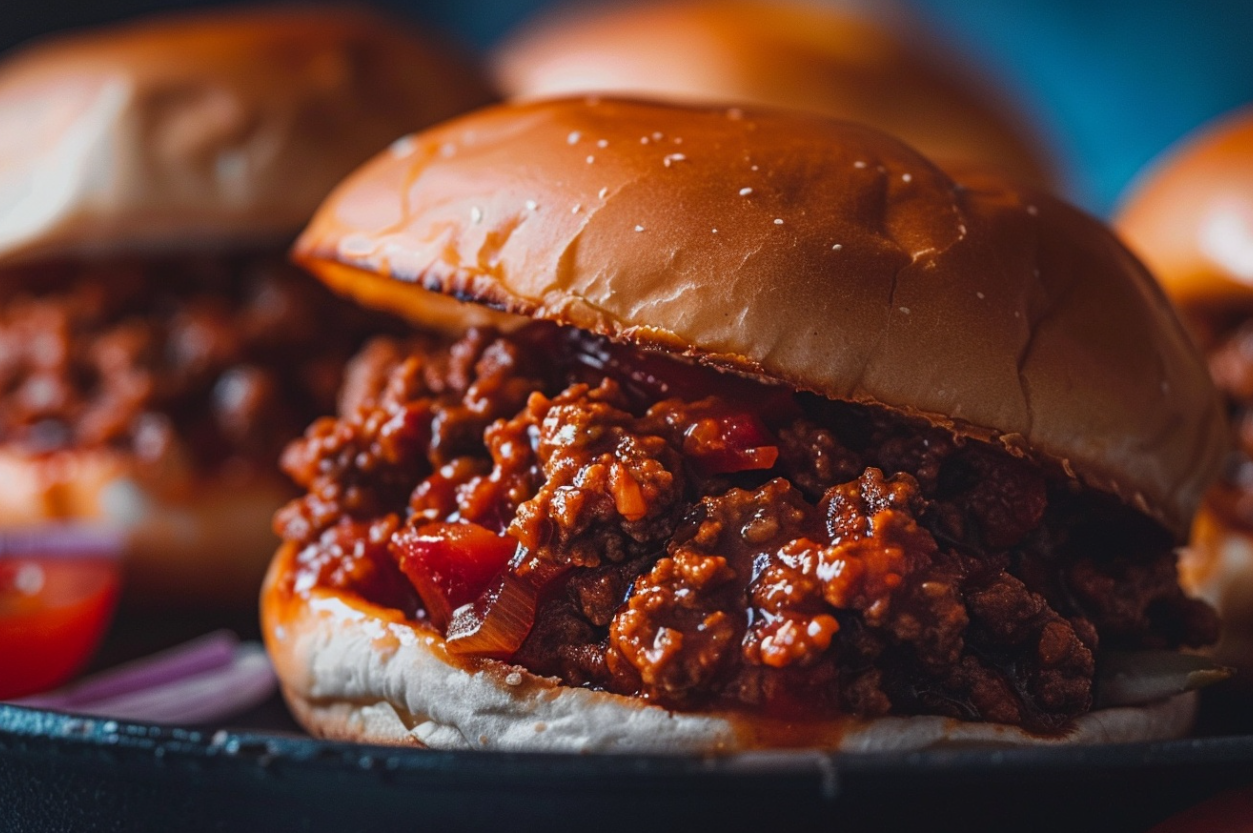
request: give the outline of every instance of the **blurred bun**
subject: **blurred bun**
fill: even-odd
[[[1043,150],[1011,108],[972,71],[917,32],[875,18],[852,5],[752,0],[684,0],[673,2],[597,5],[586,9],[566,4],[522,29],[495,54],[497,84],[511,97],[531,98],[593,92],[656,97],[677,100],[764,105],[801,109],[868,124],[903,138],[937,160],[973,162],[1002,169],[1028,182],[1048,183],[1051,169]]]
[[[397,137],[489,100],[488,86],[468,60],[391,19],[359,10],[291,7],[257,11],[222,11],[160,18],[44,40],[11,54],[0,66],[0,263],[67,254],[146,250],[217,249],[280,240],[296,232],[331,186],[357,164]]]
[[[1253,308],[1253,108],[1246,108],[1201,128],[1152,164],[1133,184],[1114,223],[1129,245],[1147,262],[1172,298],[1186,306]]]
[[[128,597],[146,606],[167,606],[191,600],[204,605],[237,605],[256,596],[267,563],[256,554],[273,550],[276,540],[269,527],[269,518],[290,496],[291,487],[276,472],[245,470],[224,472],[211,477],[184,472],[148,470],[128,454],[98,450],[69,450],[36,457],[0,449],[0,526],[20,528],[49,521],[99,524],[119,533],[126,552],[125,575]]]

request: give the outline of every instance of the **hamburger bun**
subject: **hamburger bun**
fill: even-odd
[[[1131,248],[1149,264],[1170,297],[1196,326],[1203,342],[1229,324],[1253,314],[1253,109],[1243,109],[1200,128],[1154,162],[1132,185],[1114,223]],[[1181,557],[1181,573],[1186,587],[1215,606],[1224,618],[1224,632],[1215,654],[1244,669],[1253,669],[1253,529],[1238,519],[1249,516],[1247,488],[1233,482],[1216,484],[1198,513],[1190,545]]]
[[[484,305],[506,324],[538,318],[758,379],[927,421],[962,437],[993,443],[1141,511],[1181,539],[1225,451],[1221,410],[1203,364],[1151,277],[1099,222],[1045,195],[978,172],[955,181],[905,145],[868,128],[791,113],[673,106],[597,99],[518,103],[487,109],[428,131],[367,163],[336,189],[295,245],[294,258],[340,292],[391,307],[424,324],[431,297],[439,320],[450,303]],[[801,726],[790,738],[765,721],[719,714],[674,713],[632,698],[567,687],[500,661],[455,656],[432,627],[342,593],[293,580],[300,554],[289,543],[273,563],[261,604],[265,636],[293,712],[314,734],[454,748],[674,751],[727,751],[763,745],[824,745],[850,749],[902,749],[942,744],[1110,741],[1177,735],[1187,728],[1191,706],[1187,698],[1144,708],[1093,711],[1059,735],[1036,735],[1011,727],[923,717]]]
[[[676,3],[654,2],[598,4],[586,8],[564,5],[522,28],[495,52],[496,82],[507,96],[525,99],[586,93],[656,97],[670,100],[794,108],[864,123],[896,135],[941,162],[961,161],[999,168],[1025,181],[1046,185],[1052,178],[1051,164],[1040,141],[999,93],[980,80],[980,74],[904,21],[884,18],[854,4],[757,0],[684,0]]]
[[[51,264],[250,253],[286,246],[338,178],[396,137],[489,100],[489,86],[467,58],[387,17],[352,8],[292,8],[173,15],[44,39],[11,53],[0,64],[0,288],[15,283],[18,272]],[[291,495],[291,485],[268,465],[211,476],[185,471],[152,475],[127,451],[70,448],[43,456],[0,445],[6,487],[0,522],[12,526],[54,521],[121,525],[126,533],[130,595],[149,603],[252,603],[274,543],[267,518]]]

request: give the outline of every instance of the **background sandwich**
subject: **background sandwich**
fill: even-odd
[[[359,11],[290,8],[270,11],[230,11],[158,19],[42,41],[13,54],[0,65],[0,480],[0,524],[17,527],[52,521],[100,523],[125,534],[131,592],[135,597],[164,604],[253,599],[272,545],[267,518],[291,491],[273,467],[280,449],[309,419],[332,408],[343,365],[364,335],[386,325],[347,306],[282,262],[284,248],[332,184],[355,165],[402,134],[488,100],[487,86],[464,58],[390,20]]]
[[[1211,373],[1225,399],[1236,446],[1198,516],[1191,544],[1182,560],[1184,583],[1216,605],[1224,617],[1224,633],[1217,652],[1221,658],[1253,669],[1253,475],[1253,111],[1245,109],[1205,126],[1160,159],[1132,186],[1115,223],[1132,248],[1148,262],[1170,296],[1178,304],[1208,362]]]
[[[693,102],[756,104],[800,109],[863,123],[898,136],[938,160],[972,162],[1001,169],[1031,183],[1046,184],[1054,172],[1043,144],[1002,94],[929,34],[900,15],[883,15],[854,5],[785,0],[691,0],[652,2],[564,5],[526,25],[497,49],[494,60],[497,82],[506,96],[526,98],[599,92]]]

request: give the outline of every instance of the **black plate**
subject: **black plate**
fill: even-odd
[[[1246,692],[1218,687],[1203,701],[1199,737],[1190,741],[1098,747],[1000,751],[978,750],[865,756],[780,753],[704,759],[627,756],[520,755],[436,752],[316,741],[301,734],[278,697],[232,722],[233,728],[171,728],[125,723],[0,705],[0,831],[132,830],[409,831],[487,830],[508,833],[536,829],[651,833],[679,828],[701,833],[708,829],[929,831],[952,830],[1140,831],[1218,792],[1253,783],[1253,713]],[[112,666],[223,626],[257,639],[256,614],[123,612],[95,660],[96,668]]]
[[[163,728],[0,705],[0,828],[27,830],[327,830],[484,830],[577,829],[586,831],[691,829],[972,830],[1141,830],[1209,796],[1253,781],[1253,736],[1212,737],[1176,742],[1081,748],[1001,751],[974,750],[867,756],[778,753],[704,759],[627,756],[532,755],[435,752],[316,741],[292,732]]]

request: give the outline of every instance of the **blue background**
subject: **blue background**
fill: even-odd
[[[1233,0],[1142,0],[907,0],[914,10],[1009,89],[1051,142],[1062,167],[1065,190],[1072,199],[1098,213],[1107,213],[1136,172],[1157,154],[1199,124],[1253,98],[1253,3]],[[4,25],[0,30],[0,48],[47,31],[104,21],[142,11],[200,5],[196,0],[2,0]],[[483,50],[545,2],[540,0],[391,0],[378,4],[439,25]]]

